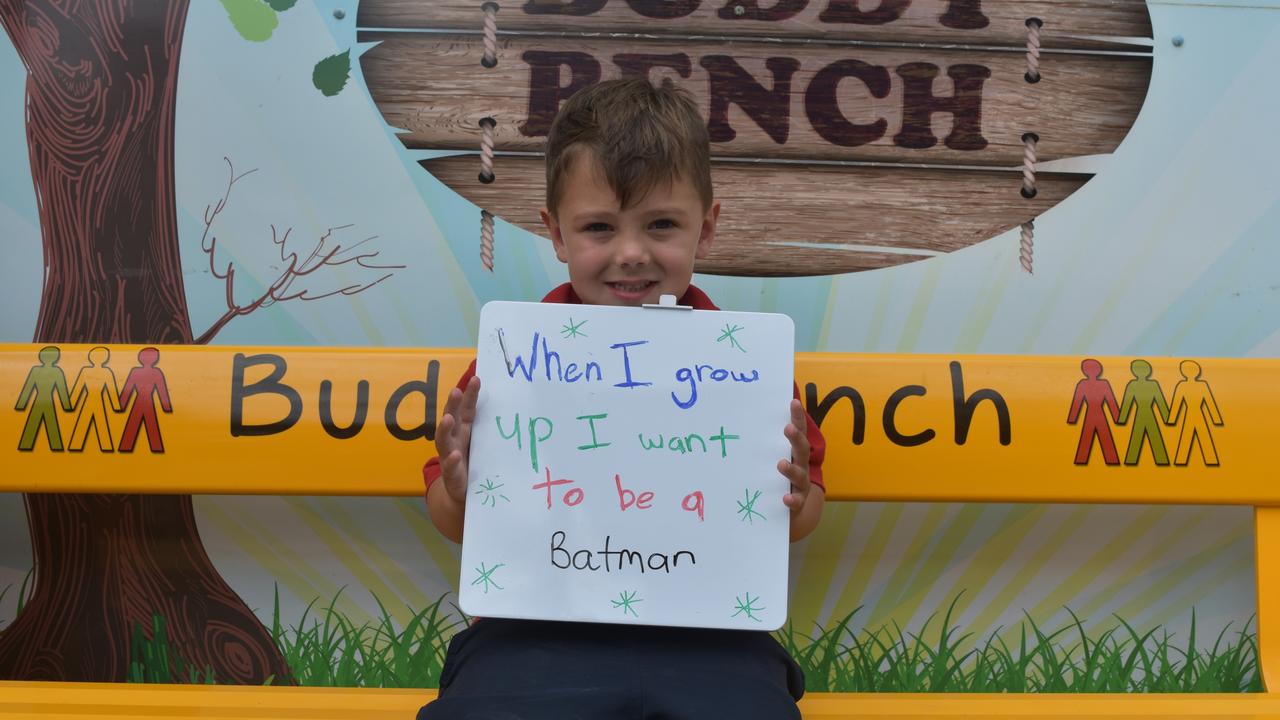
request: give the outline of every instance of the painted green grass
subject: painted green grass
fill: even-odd
[[[1118,616],[1116,626],[1090,638],[1079,618],[1069,611],[1074,621],[1054,631],[1044,632],[1029,616],[1018,626],[1018,643],[1012,648],[994,632],[983,642],[970,645],[971,636],[950,623],[954,600],[935,633],[929,630],[936,616],[932,616],[918,632],[906,632],[897,627],[855,631],[850,627],[857,609],[831,628],[822,628],[814,636],[802,635],[789,626],[775,634],[805,671],[808,691],[859,692],[1044,693],[1164,693],[1261,692],[1263,688],[1258,670],[1256,633],[1251,630],[1252,619],[1232,637],[1226,627],[1208,649],[1198,648],[1194,609],[1185,643],[1179,643],[1159,627],[1142,634]]]
[[[978,645],[950,622],[954,601],[935,630],[933,617],[917,632],[906,632],[894,625],[874,631],[851,629],[857,610],[830,627],[805,636],[790,626],[774,634],[804,669],[809,691],[860,692],[986,692],[990,693],[1085,692],[1097,693],[1220,692],[1262,692],[1252,620],[1234,634],[1225,628],[1208,648],[1199,647],[1194,610],[1184,643],[1157,627],[1142,634],[1118,617],[1116,627],[1091,637],[1079,619],[1047,633],[1028,616],[1017,630],[1018,643],[1011,648],[995,633]],[[301,685],[429,688],[437,686],[449,638],[463,626],[463,618],[444,609],[444,597],[418,613],[400,629],[379,601],[380,618],[358,625],[334,609],[337,597],[308,620],[315,602],[296,626],[283,628],[276,602],[272,633]]]
[[[789,625],[774,635],[805,671],[808,691],[854,692],[1065,693],[1262,692],[1252,618],[1239,630],[1223,629],[1208,647],[1200,646],[1194,609],[1186,638],[1179,640],[1160,627],[1141,633],[1120,617],[1112,628],[1090,636],[1079,617],[1059,628],[1047,632],[1028,616],[1011,635],[998,630],[979,643],[952,623],[955,600],[935,626],[936,614],[914,633],[893,625],[874,630],[854,628],[857,609],[833,625],[806,635]],[[318,598],[309,605],[297,623],[288,626],[281,621],[278,591],[272,611],[271,635],[301,686],[436,688],[450,639],[468,619],[442,597],[399,624],[375,595],[380,612],[375,619],[356,623],[336,608],[340,593],[323,605]],[[163,617],[155,616],[150,628],[134,627],[130,651],[130,682],[216,683],[213,671],[188,665],[165,636]],[[20,613],[26,593],[25,582],[18,594]],[[1008,635],[1018,638],[1012,646],[1001,638]]]
[[[402,628],[396,623],[379,598],[373,595],[380,614],[375,620],[357,624],[335,608],[340,593],[313,615],[318,599],[309,604],[297,624],[287,627],[281,623],[277,589],[274,606],[271,634],[299,684],[309,686],[414,688],[437,688],[449,640],[466,622],[465,616],[455,608],[456,615],[444,608],[444,596],[412,616]]]
[[[135,624],[131,632],[130,659],[127,682],[147,683],[215,684],[215,677],[212,667],[198,668],[185,660],[179,652],[178,648],[168,641],[164,618],[157,614],[152,616],[151,633],[147,634],[141,624]]]

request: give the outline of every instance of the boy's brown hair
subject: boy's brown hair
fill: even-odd
[[[713,194],[710,176],[710,143],[705,124],[692,97],[669,82],[656,86],[641,77],[601,82],[577,92],[562,106],[552,124],[547,140],[546,175],[546,198],[548,211],[555,216],[561,199],[563,178],[576,159],[588,150],[599,161],[608,183],[624,209],[642,198],[657,185],[679,178],[686,179],[697,189],[705,209],[711,206]]]

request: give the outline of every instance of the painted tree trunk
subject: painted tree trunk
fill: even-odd
[[[36,342],[189,343],[192,339],[179,254],[174,183],[174,120],[179,57],[188,4],[186,0],[87,0],[55,3],[44,0],[0,0],[0,20],[28,71],[26,107],[29,154],[39,206],[45,273],[35,337]],[[22,613],[0,635],[0,678],[123,682],[129,673],[131,632],[137,623],[150,635],[153,615],[163,616],[169,641],[188,665],[212,671],[217,682],[261,684],[274,674],[276,682],[290,682],[291,675],[267,630],[217,572],[201,544],[190,496],[90,495],[26,495],[25,502],[36,569],[34,592]]]

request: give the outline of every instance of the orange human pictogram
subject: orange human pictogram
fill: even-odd
[[[1132,466],[1139,462],[1143,445],[1149,444],[1152,456],[1157,465],[1165,466],[1170,463],[1161,430],[1161,422],[1168,423],[1170,411],[1159,383],[1151,378],[1152,368],[1148,360],[1134,359],[1130,367],[1134,379],[1127,383],[1120,404],[1121,410],[1117,423],[1121,425],[1128,423],[1131,414],[1134,419],[1124,463]]]
[[[83,451],[91,430],[94,434],[99,450],[103,452],[115,451],[107,410],[108,403],[114,412],[121,412],[122,408],[115,376],[107,364],[110,358],[110,351],[105,347],[100,346],[91,349],[88,354],[89,363],[80,369],[71,391],[73,405],[78,411],[67,449],[76,452]]]
[[[55,404],[57,398],[63,410],[70,411],[72,407],[64,372],[57,365],[60,355],[59,348],[47,345],[38,352],[40,364],[32,367],[24,383],[14,409],[21,412],[31,405],[18,448],[22,451],[32,451],[41,428],[43,427],[50,451],[63,451],[63,447]]]
[[[1067,420],[1068,424],[1076,424],[1083,408],[1084,414],[1080,437],[1074,463],[1078,465],[1087,465],[1095,439],[1100,447],[1106,464],[1111,465],[1120,464],[1111,430],[1110,420],[1117,420],[1119,413],[1119,408],[1109,380],[1102,379],[1103,366],[1097,359],[1084,359],[1080,365],[1084,378],[1077,383]]]
[[[128,404],[130,399],[134,399],[129,411],[119,447],[120,452],[132,452],[141,427],[145,426],[149,447],[153,453],[163,453],[164,447],[155,407],[156,399],[165,413],[171,413],[172,409],[164,374],[156,365],[159,359],[158,348],[148,347],[141,350],[138,355],[140,365],[130,370],[121,393],[121,404]]]
[[[1196,361],[1185,360],[1179,365],[1183,379],[1175,385],[1170,403],[1172,417],[1167,423],[1175,426],[1179,434],[1174,456],[1174,464],[1181,466],[1188,464],[1193,446],[1198,444],[1204,464],[1208,466],[1219,466],[1219,460],[1208,421],[1217,426],[1225,424],[1208,383],[1201,380],[1202,368]]]

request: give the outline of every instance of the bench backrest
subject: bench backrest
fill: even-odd
[[[1280,506],[1280,483],[1273,482],[1280,411],[1280,360],[1151,358],[798,354],[795,375],[807,408],[821,424],[829,447],[825,470],[831,500],[859,500],[1235,504],[1256,506],[1259,659],[1267,688],[1280,687],[1280,641],[1271,640],[1280,616]],[[0,491],[364,495],[417,495],[423,491],[419,469],[434,447],[429,443],[445,395],[472,358],[471,350],[439,349],[165,347],[58,345],[53,353],[40,345],[0,345],[0,377],[4,377],[0,437],[9,437]],[[106,455],[93,446],[101,436],[75,435],[76,418],[87,412],[107,419],[115,452]],[[98,366],[104,361],[125,402],[117,409]],[[67,450],[79,440],[90,444],[82,453]]]
[[[807,408],[822,426],[828,447],[826,470],[829,499],[850,500],[1100,502],[1280,505],[1280,484],[1269,482],[1280,400],[1280,361],[1162,358],[798,354],[795,375]],[[160,347],[151,360],[140,360],[141,346],[110,346],[107,366],[121,390],[135,400],[119,413],[103,400],[118,443],[129,433],[129,416],[153,410],[156,428],[136,417],[132,452],[103,457],[90,435],[86,452],[51,452],[47,428],[32,428],[41,404],[58,405],[57,387],[15,412],[21,392],[62,375],[77,409],[54,408],[63,442],[68,444],[77,415],[93,410],[87,389],[101,373],[86,372],[94,345],[59,345],[56,365],[41,365],[39,345],[0,345],[0,365],[9,411],[0,414],[0,438],[11,438],[0,491],[65,491],[378,495],[418,495],[422,488],[419,467],[434,450],[430,441],[445,396],[473,357],[468,349]],[[149,428],[163,441],[164,453],[147,452]],[[158,379],[162,381],[173,413],[163,410]]]

